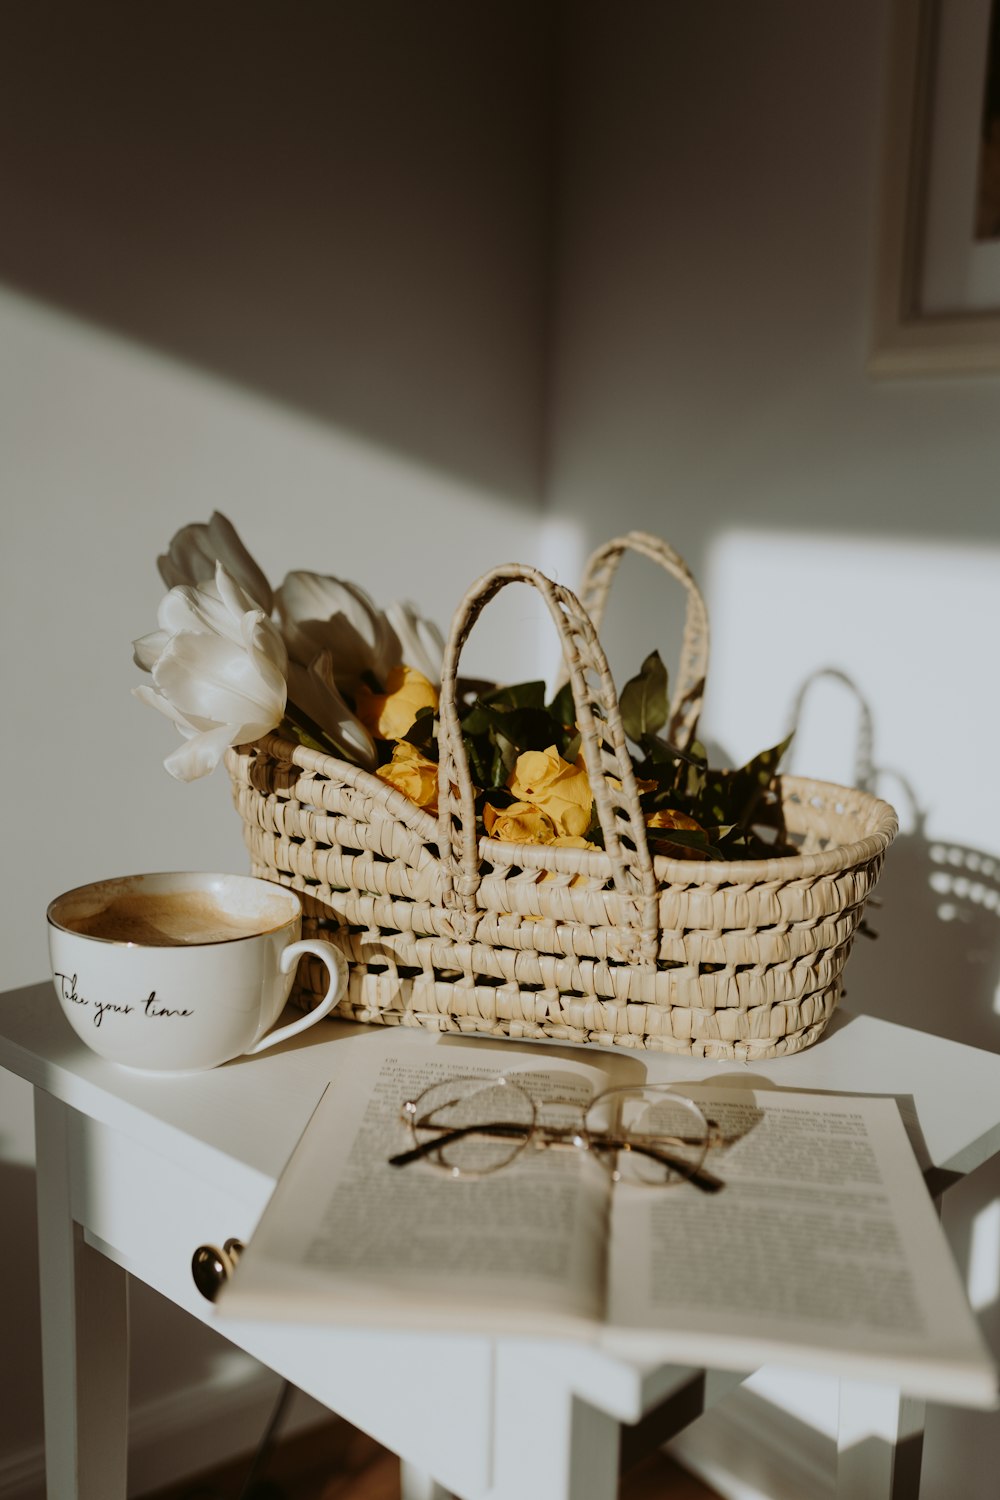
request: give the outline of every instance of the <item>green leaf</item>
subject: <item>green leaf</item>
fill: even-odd
[[[669,856],[669,849],[659,846],[670,845],[696,849],[705,859],[718,860],[726,857],[711,842],[706,832],[702,830],[657,828],[647,830],[647,837],[651,851],[665,853]]]
[[[562,743],[558,745],[559,752],[563,759],[571,764],[575,764],[580,754],[582,743],[581,734],[576,730],[567,733]]]
[[[638,675],[627,682],[620,696],[619,704],[625,733],[634,743],[641,745],[648,738],[656,735],[666,722],[668,713],[667,673],[658,652],[654,651],[646,658]]]
[[[751,820],[754,808],[771,782],[792,738],[791,734],[777,745],[758,754],[737,771],[730,773],[732,780],[732,795],[739,808],[739,815],[735,820],[745,825]]]
[[[657,652],[646,657],[639,674],[628,682],[619,700],[626,734],[642,754],[632,753],[637,778],[655,785],[641,794],[640,806],[645,817],[665,807],[689,814],[701,829],[648,829],[649,849],[669,855],[672,846],[690,848],[702,859],[766,859],[795,854],[782,823],[780,806],[769,788],[791,737],[756,756],[738,770],[710,768],[703,744],[695,739],[684,749],[668,740],[664,732],[668,714],[667,674]],[[543,682],[533,681],[496,688],[480,683],[468,685],[480,694],[463,713],[462,730],[480,813],[486,799],[500,809],[513,800],[507,784],[518,756],[527,750],[545,750],[552,744],[570,764],[579,756],[580,741],[571,689],[567,683],[546,707]],[[405,738],[433,758],[437,752],[433,711],[424,709]],[[587,837],[603,848],[603,836],[594,816]]]
[[[794,736],[790,734],[777,745],[758,754],[742,768],[742,775],[762,785],[768,785]]]
[[[559,726],[554,725],[545,708],[529,707],[499,709],[481,702],[481,707],[491,730],[511,743],[519,753],[528,750],[545,750],[552,745],[559,732]]]
[[[463,733],[468,736],[479,736],[484,734],[489,730],[490,724],[489,712],[478,698],[460,721]]]
[[[489,692],[480,695],[479,702],[501,708],[521,708],[526,707],[543,708],[545,701],[545,682],[540,680],[534,680],[516,684],[501,686]]]
[[[436,734],[436,716],[433,708],[426,706],[419,709],[413,724],[401,738],[415,747],[429,759],[438,760],[438,752]]]
[[[567,728],[575,726],[576,710],[571,684],[567,681],[555,696],[549,705],[548,711],[553,719]]]

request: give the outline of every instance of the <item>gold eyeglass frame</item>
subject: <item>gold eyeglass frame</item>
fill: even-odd
[[[669,1187],[685,1181],[705,1192],[716,1192],[725,1184],[703,1166],[709,1150],[726,1142],[717,1123],[707,1117],[694,1101],[665,1084],[620,1085],[601,1091],[586,1102],[549,1098],[538,1102],[515,1080],[502,1075],[492,1079],[460,1075],[437,1081],[401,1106],[401,1120],[409,1127],[414,1145],[389,1157],[387,1163],[398,1168],[422,1160],[458,1179],[469,1181],[492,1175],[518,1161],[530,1144],[535,1149],[572,1149],[589,1151],[615,1182],[626,1181],[645,1187]],[[693,1138],[674,1134],[637,1138],[604,1130],[587,1129],[587,1118],[599,1104],[624,1102],[627,1097],[663,1096],[691,1115],[693,1126],[700,1122],[704,1132]],[[421,1101],[448,1084],[455,1086],[475,1085],[468,1097],[500,1087],[515,1090],[527,1104],[530,1117],[523,1121],[485,1120],[467,1125],[438,1124],[420,1114]],[[509,1138],[517,1142],[510,1155],[493,1166],[470,1170],[455,1167],[440,1154],[450,1145],[473,1134]],[[656,1183],[638,1174],[623,1175],[618,1158],[629,1153],[653,1159],[674,1175]],[[574,1111],[580,1120],[563,1126],[543,1122],[538,1111],[557,1107]],[[670,1154],[669,1147],[695,1147],[696,1159],[687,1161]],[[460,1100],[446,1100],[436,1108],[447,1108]],[[417,1131],[433,1133],[421,1137]]]

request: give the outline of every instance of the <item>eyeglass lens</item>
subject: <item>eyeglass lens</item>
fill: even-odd
[[[489,1174],[505,1166],[519,1154],[531,1136],[534,1127],[535,1111],[530,1097],[517,1086],[504,1081],[486,1082],[472,1077],[447,1080],[426,1090],[415,1103],[410,1122],[416,1146],[437,1143],[432,1158],[455,1174],[473,1176]]]
[[[700,1109],[685,1097],[651,1087],[607,1090],[593,1101],[585,1116],[585,1135],[591,1150],[616,1180],[640,1182],[651,1186],[687,1180],[698,1172],[708,1150],[709,1126]]]

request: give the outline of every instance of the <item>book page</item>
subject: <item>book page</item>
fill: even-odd
[[[316,1321],[392,1323],[396,1327],[497,1326],[534,1333],[563,1319],[591,1322],[603,1312],[610,1184],[606,1174],[578,1149],[523,1150],[514,1164],[480,1179],[456,1178],[425,1160],[391,1167],[388,1157],[413,1143],[400,1117],[401,1105],[438,1080],[472,1075],[491,1082],[501,1072],[535,1098],[587,1099],[622,1073],[611,1058],[591,1066],[541,1049],[497,1051],[480,1046],[435,1048],[426,1037],[397,1032],[382,1035],[382,1045],[356,1047],[349,1063],[328,1086],[217,1306],[222,1316],[305,1318]]]
[[[930,1398],[993,1405],[998,1375],[968,1304],[954,1261],[892,1099],[799,1094],[778,1090],[707,1092],[684,1089],[734,1142],[710,1153],[707,1164],[725,1180],[725,1189],[710,1196],[687,1184],[652,1193],[637,1187],[616,1189],[609,1256],[609,1341],[663,1356],[750,1370],[764,1363],[784,1363],[896,1384]]]

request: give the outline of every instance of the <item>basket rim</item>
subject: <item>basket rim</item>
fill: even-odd
[[[865,837],[812,853],[777,858],[733,861],[674,859],[657,853],[652,867],[658,885],[719,887],[787,882],[833,875],[865,864],[884,853],[898,833],[898,816],[893,806],[870,791],[813,778],[781,774],[771,783],[779,792],[806,801],[846,797],[872,818],[873,828]],[[418,835],[437,845],[439,828],[437,818],[370,771],[327,753],[269,733],[258,740],[230,748],[227,757],[260,747],[305,770],[336,777],[376,797],[391,815],[398,816]],[[542,872],[552,869],[550,845],[500,841],[483,835],[479,846],[485,857],[491,851],[512,864]],[[560,873],[576,873],[607,879],[612,873],[611,861],[605,850],[559,850],[566,857],[560,862],[577,867]]]

